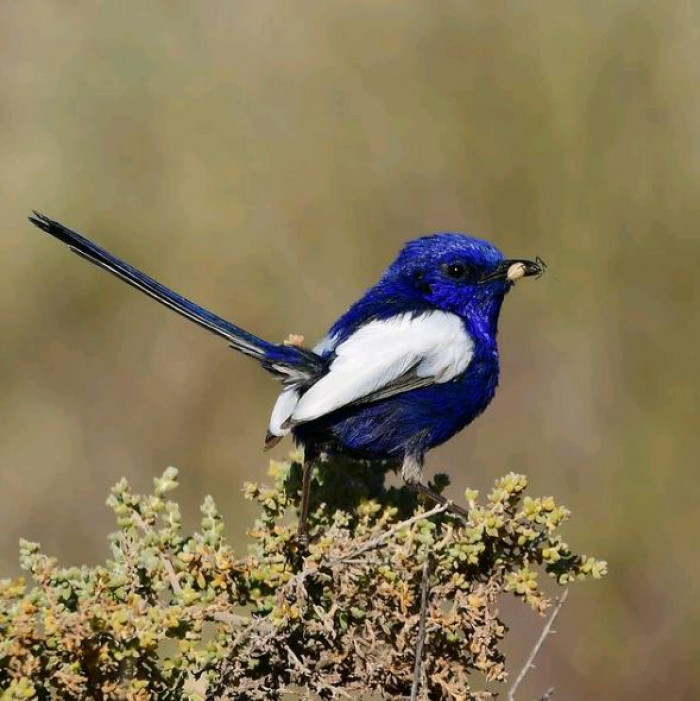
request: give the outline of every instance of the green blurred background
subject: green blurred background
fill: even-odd
[[[406,239],[435,230],[462,230],[489,238],[511,256],[543,256],[551,270],[540,282],[524,282],[507,300],[501,320],[502,383],[491,409],[468,430],[428,457],[429,472],[448,471],[457,489],[486,486],[510,468],[530,475],[533,493],[554,495],[575,512],[567,533],[570,544],[610,561],[607,580],[575,588],[522,698],[555,686],[561,699],[692,699],[700,697],[697,435],[700,226],[700,6],[691,2],[311,2],[238,2],[3,2],[0,6],[0,154],[2,381],[0,436],[1,573],[16,574],[18,537],[34,538],[65,563],[97,562],[107,556],[106,535],[114,525],[104,503],[109,486],[124,474],[141,490],[169,463],[181,469],[185,520],[194,525],[203,495],[212,492],[227,518],[231,540],[240,543],[254,512],[241,496],[242,482],[267,473],[261,445],[277,387],[264,372],[219,341],[64,251],[25,222],[34,207],[93,236],[112,251],[207,306],[271,340],[302,332],[310,342],[377,276]],[[518,665],[542,624],[532,613],[509,607],[511,662]]]

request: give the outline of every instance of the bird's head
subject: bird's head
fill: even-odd
[[[449,311],[481,323],[495,326],[503,298],[520,277],[541,276],[547,268],[542,260],[506,259],[496,247],[487,241],[456,233],[437,233],[408,242],[391,266],[386,270],[382,283],[393,287],[404,295],[438,309]]]

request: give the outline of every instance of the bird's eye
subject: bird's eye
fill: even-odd
[[[463,280],[470,274],[470,269],[465,263],[451,263],[443,265],[443,272],[450,278],[456,280]]]

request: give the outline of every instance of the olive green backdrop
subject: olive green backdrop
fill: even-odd
[[[533,493],[552,494],[575,511],[568,533],[571,545],[610,560],[608,579],[574,589],[523,697],[527,699],[554,685],[562,699],[692,699],[700,694],[698,499],[698,269],[700,255],[700,7],[694,2],[569,2],[300,2],[3,2],[0,6],[0,305],[2,335],[0,417],[0,565],[4,576],[17,573],[17,538],[33,538],[66,563],[96,562],[106,556],[111,517],[103,503],[109,486],[125,474],[142,490],[169,463],[181,469],[183,511],[193,525],[202,496],[212,492],[226,515],[231,540],[241,544],[253,509],[241,499],[241,482],[266,475],[262,439],[277,386],[263,371],[216,339],[66,252],[25,222],[32,207],[75,226],[174,288],[271,340],[302,332],[310,342],[378,275],[406,239],[431,231],[453,228],[489,238],[511,256],[543,256],[551,270],[541,281],[524,281],[507,300],[501,320],[502,382],[494,405],[471,428],[429,456],[428,469],[452,474],[455,495],[466,486],[483,487],[510,468],[530,475]],[[520,607],[507,607],[513,665],[519,664],[542,622]]]

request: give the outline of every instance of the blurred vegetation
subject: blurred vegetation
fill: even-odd
[[[411,689],[421,613],[422,570],[427,567],[422,699],[493,699],[492,693],[478,690],[486,681],[503,682],[506,678],[504,655],[498,646],[507,631],[498,610],[500,596],[507,591],[542,613],[550,603],[537,584],[538,569],[543,569],[560,584],[605,574],[607,563],[573,554],[557,531],[570,514],[551,499],[523,497],[528,481],[514,472],[498,480],[483,505],[474,490],[468,492],[469,514],[466,524],[447,513],[444,505],[425,511],[409,488],[386,488],[383,471],[370,464],[337,461],[321,465],[312,481],[311,544],[307,555],[299,550],[295,520],[287,517],[299,508],[301,463],[271,462],[272,487],[248,482],[245,496],[256,503],[261,512],[250,534],[254,542],[247,557],[239,558],[225,540],[223,520],[211,496],[204,499],[200,531],[185,537],[178,505],[165,495],[177,486],[177,471],[171,467],[155,482],[152,496],[135,494],[124,479],[114,488],[108,502],[117,517],[119,530],[110,537],[112,556],[103,566],[62,568],[35,543],[22,541],[20,563],[33,581],[0,580],[0,690],[7,701],[56,698],[157,700],[176,699],[279,699],[291,692],[305,697],[356,698],[370,691],[388,699],[406,699]],[[444,489],[449,479],[439,474],[437,484]]]
[[[256,512],[239,494],[243,481],[263,478],[260,446],[277,388],[266,375],[214,339],[62,250],[25,222],[33,207],[76,227],[177,290],[261,335],[279,340],[296,331],[312,343],[363,289],[372,284],[406,239],[431,231],[453,228],[489,238],[510,256],[543,256],[551,271],[540,282],[520,286],[505,302],[500,333],[502,380],[495,402],[470,428],[428,457],[428,470],[450,472],[453,497],[468,487],[485,489],[505,467],[527,474],[536,493],[555,493],[581,518],[566,525],[566,537],[605,555],[616,574],[570,597],[555,638],[522,689],[532,697],[551,684],[573,699],[687,699],[700,697],[700,555],[697,543],[697,448],[700,222],[698,183],[700,161],[700,11],[686,0],[544,0],[534,3],[353,1],[286,3],[269,0],[170,2],[32,0],[0,3],[0,311],[3,331],[0,404],[0,572],[16,572],[17,539],[28,536],[64,562],[103,562],[110,519],[101,507],[103,496],[126,469],[129,482],[144,491],[156,465],[176,464],[185,476],[179,498],[186,532],[193,532],[204,494],[214,493],[235,547]],[[505,606],[503,616],[513,630],[503,649],[520,660],[532,644],[529,611]]]

